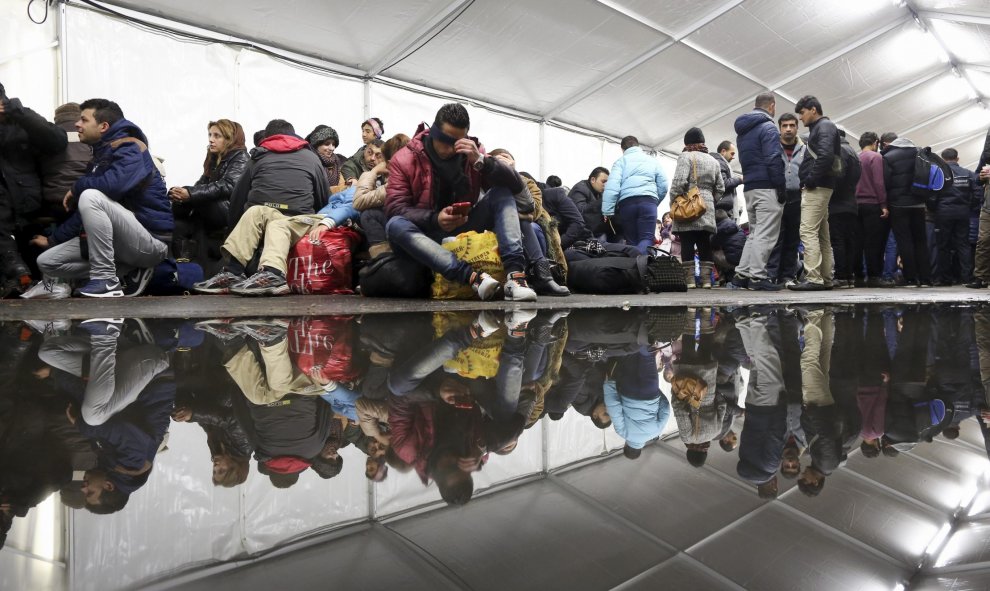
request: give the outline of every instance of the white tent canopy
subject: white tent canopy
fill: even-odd
[[[112,0],[104,2],[69,0],[39,28],[30,24],[24,11],[27,0],[0,0],[5,21],[0,49],[0,76],[15,97],[33,94],[39,111],[60,101],[102,96],[117,100],[151,138],[153,150],[167,159],[171,182],[192,182],[197,172],[207,121],[226,116],[242,122],[249,134],[274,116],[290,119],[302,135],[318,123],[329,123],[339,131],[345,153],[358,145],[358,122],[371,115],[385,119],[386,133],[409,132],[450,96],[468,98],[487,109],[473,109],[472,129],[490,147],[508,147],[533,174],[559,174],[568,185],[586,176],[592,166],[611,163],[619,153],[613,139],[630,133],[660,150],[678,152],[687,127],[702,126],[710,145],[735,137],[731,124],[761,90],[771,89],[778,94],[778,114],[792,108],[795,99],[807,93],[820,97],[827,115],[855,136],[867,130],[892,131],[939,150],[956,146],[964,164],[975,166],[990,119],[985,97],[990,96],[990,9],[984,0],[834,0],[830,2],[747,0],[551,0],[484,3],[467,0],[290,1],[238,0]],[[30,12],[40,20],[43,2],[35,2]]]

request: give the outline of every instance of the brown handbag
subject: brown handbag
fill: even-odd
[[[684,401],[693,408],[699,408],[708,390],[708,385],[706,381],[700,378],[689,375],[675,375],[671,382],[671,389],[672,393],[677,400]]]
[[[690,185],[686,193],[675,196],[672,202],[670,211],[672,220],[676,222],[687,223],[695,221],[701,217],[706,213],[707,209],[706,205],[697,184],[696,159],[691,155],[692,171],[690,181]]]

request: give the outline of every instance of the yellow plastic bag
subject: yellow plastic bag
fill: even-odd
[[[475,271],[487,273],[500,282],[505,282],[505,273],[499,256],[497,239],[494,233],[488,230],[481,234],[472,231],[460,234],[453,240],[443,244],[444,248],[450,251],[460,260],[467,262]],[[474,299],[476,295],[470,286],[448,280],[439,274],[435,274],[432,290],[432,298],[441,300],[454,299]]]

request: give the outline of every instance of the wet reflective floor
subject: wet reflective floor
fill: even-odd
[[[0,589],[254,588],[433,589],[985,589],[990,587],[990,308],[971,304],[891,304],[456,312],[284,318],[7,321],[0,324],[0,517],[6,542],[0,552]]]

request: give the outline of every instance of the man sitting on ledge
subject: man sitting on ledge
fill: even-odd
[[[463,232],[493,230],[497,238],[501,259],[507,275],[504,291],[505,301],[536,301],[536,292],[526,284],[525,272],[526,265],[518,214],[514,197],[524,186],[521,178],[512,168],[495,158],[486,157],[479,141],[467,135],[470,125],[469,114],[461,103],[448,103],[439,109],[432,127],[421,124],[410,143],[395,154],[389,164],[389,181],[386,193],[387,237],[395,252],[404,253],[448,279],[471,285],[482,301],[496,298],[500,284],[486,273],[474,272],[468,263],[461,261],[439,244],[443,239]],[[488,191],[479,199],[483,185]]]

